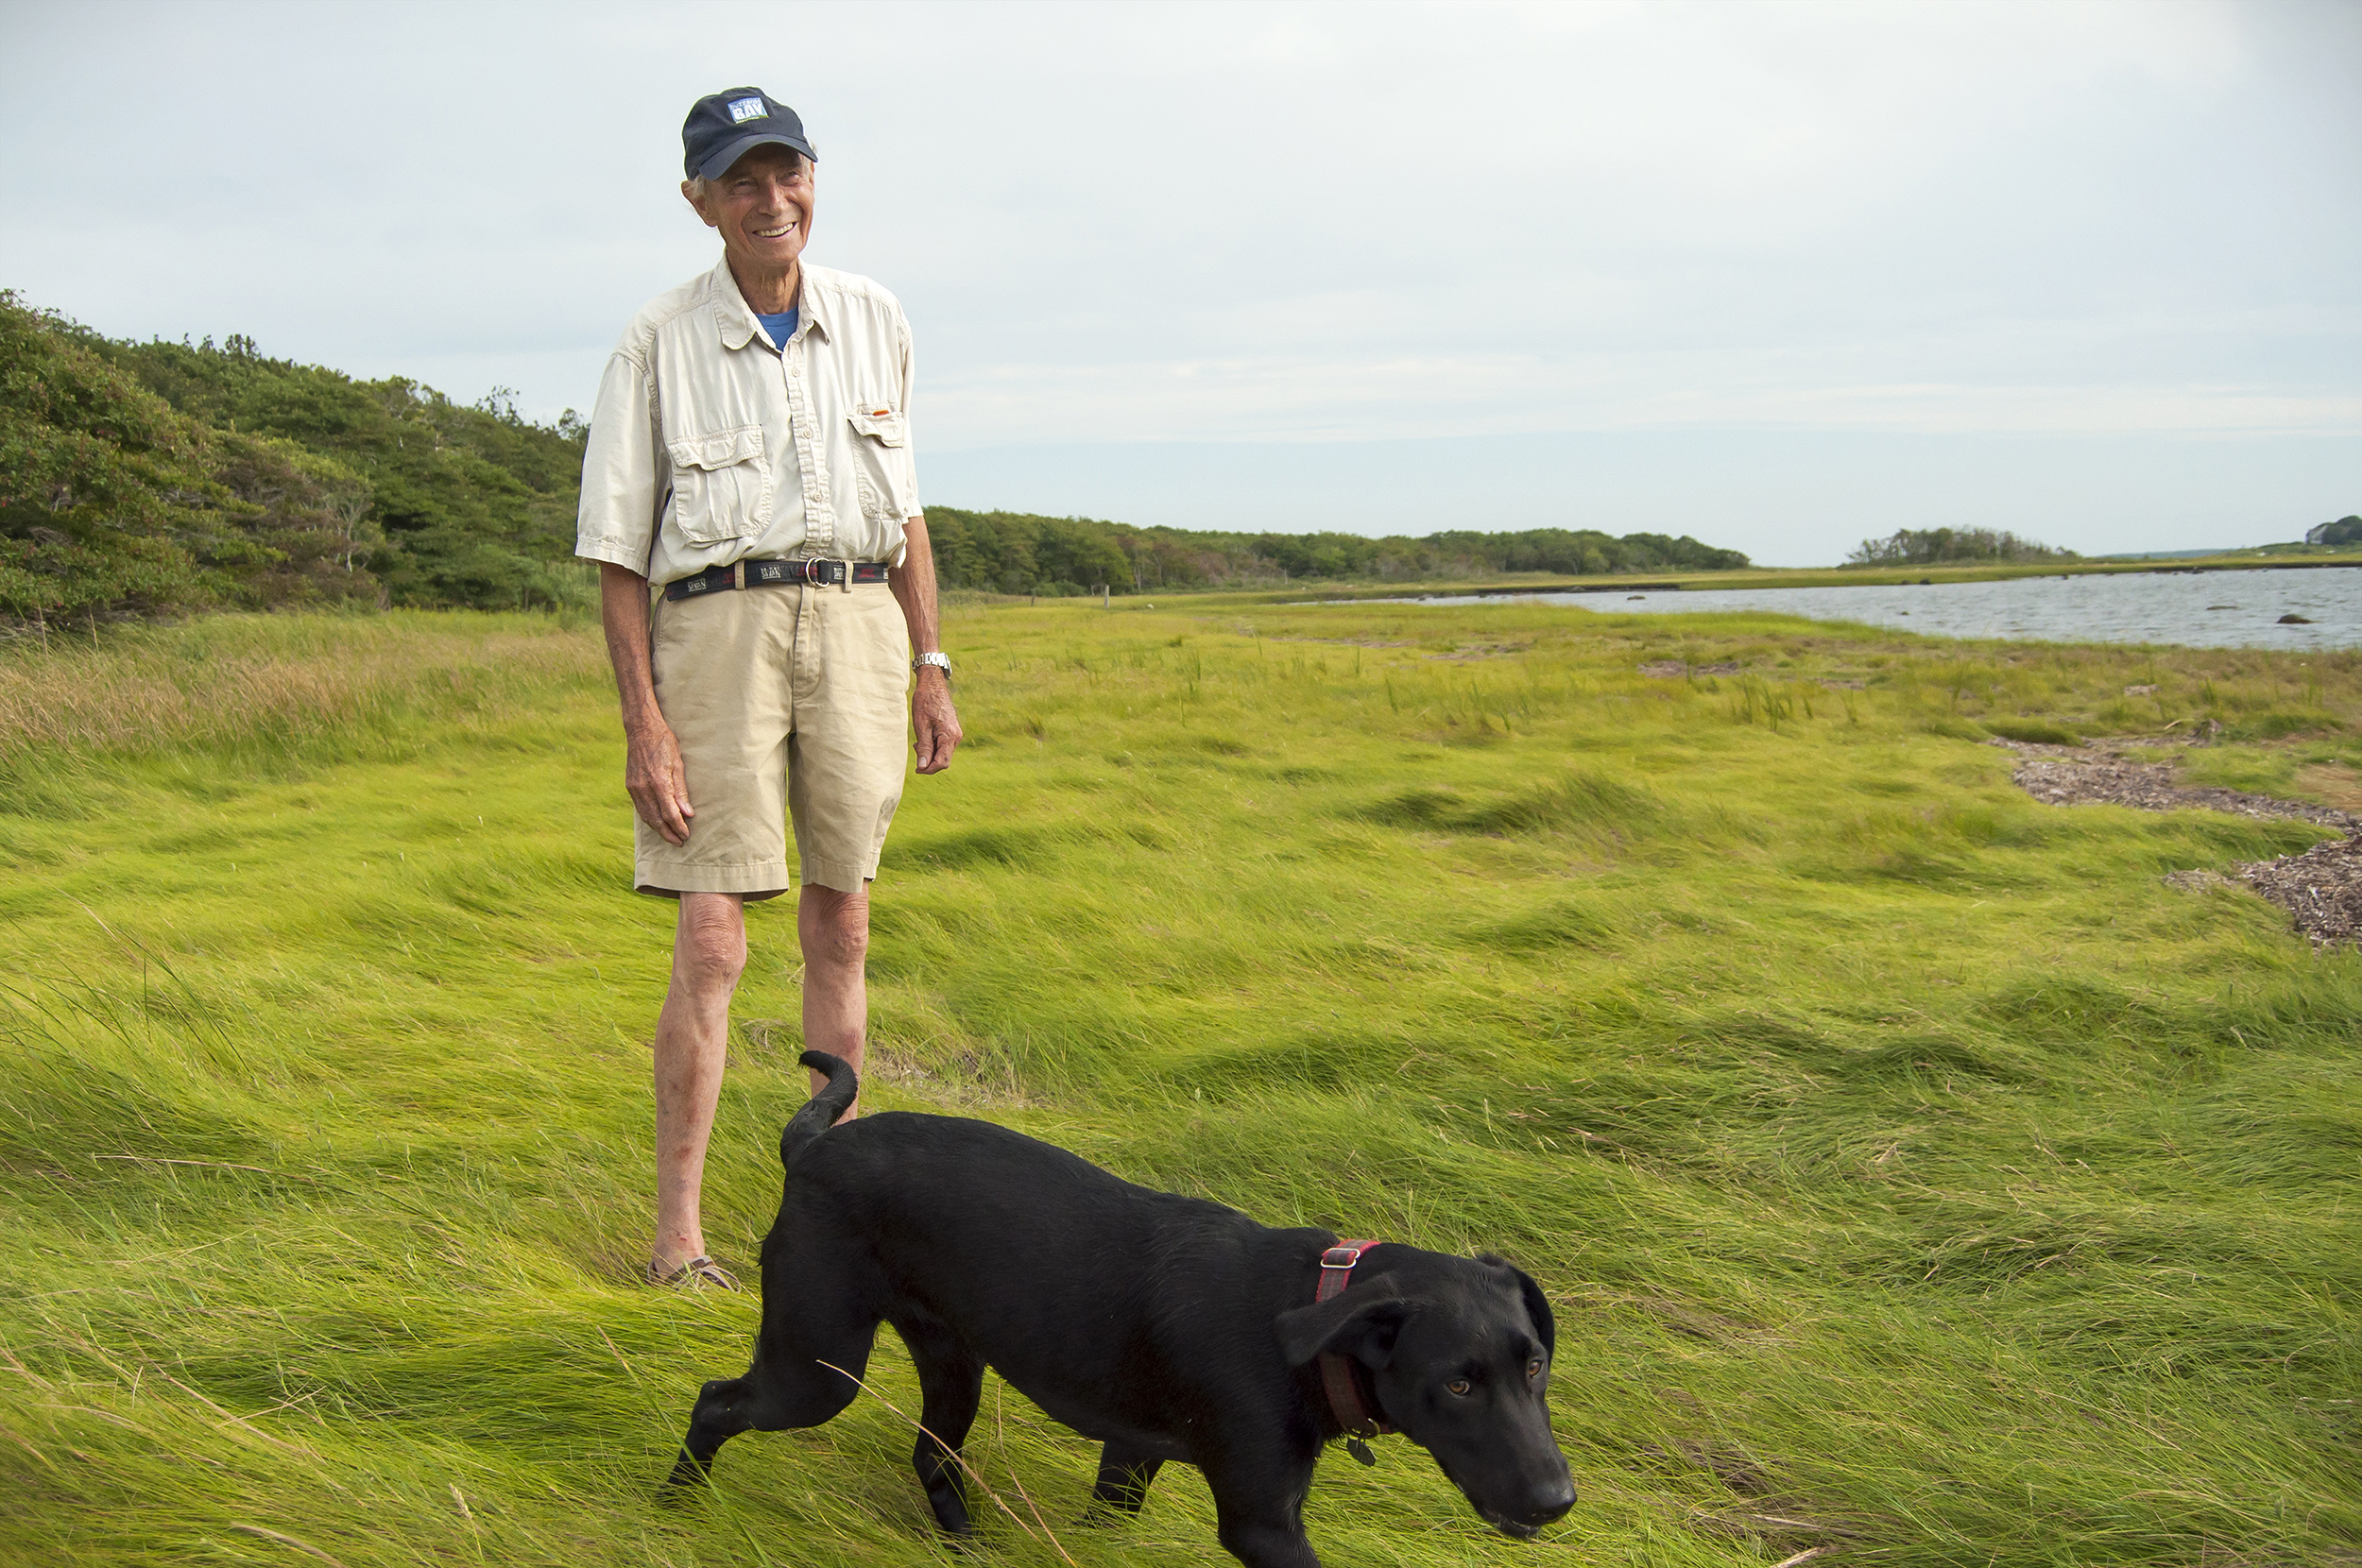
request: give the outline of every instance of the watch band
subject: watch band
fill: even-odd
[[[951,672],[951,664],[947,655],[938,650],[918,654],[911,662],[911,671],[916,673],[924,667],[932,666],[942,670],[948,678]]]

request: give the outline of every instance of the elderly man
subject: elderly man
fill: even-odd
[[[908,421],[913,375],[911,335],[898,300],[870,280],[802,264],[814,207],[814,154],[793,110],[749,87],[699,99],[684,123],[685,197],[723,242],[721,264],[650,302],[631,322],[607,366],[586,450],[576,554],[602,562],[604,623],[627,739],[626,784],[636,810],[636,888],[679,901],[668,993],[654,1032],[659,1214],[649,1281],[736,1287],[707,1253],[699,1205],[703,1163],[724,1067],[729,1003],[746,958],[744,906],[789,888],[783,815],[792,814],[801,885],[797,912],[805,1045],[861,1064],[866,1019],[867,890],[904,783],[904,695],[921,775],[945,769],[961,737],[938,640],[934,574],[916,485]]]

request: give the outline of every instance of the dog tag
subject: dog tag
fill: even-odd
[[[1363,1440],[1358,1436],[1348,1436],[1344,1440],[1344,1447],[1351,1457],[1364,1466],[1376,1466],[1375,1455]]]

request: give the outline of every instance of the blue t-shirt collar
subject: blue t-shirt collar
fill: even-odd
[[[799,308],[792,308],[787,312],[772,315],[756,313],[756,318],[769,337],[774,347],[783,351],[798,324]]]

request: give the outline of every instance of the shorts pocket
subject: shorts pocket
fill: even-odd
[[[898,524],[916,512],[916,484],[909,450],[906,418],[900,412],[883,404],[874,404],[847,415],[854,435],[855,469],[863,516],[871,522]]]
[[[772,475],[760,426],[741,426],[668,442],[673,469],[672,518],[685,537],[694,543],[711,543],[755,536],[767,526],[771,512]]]

